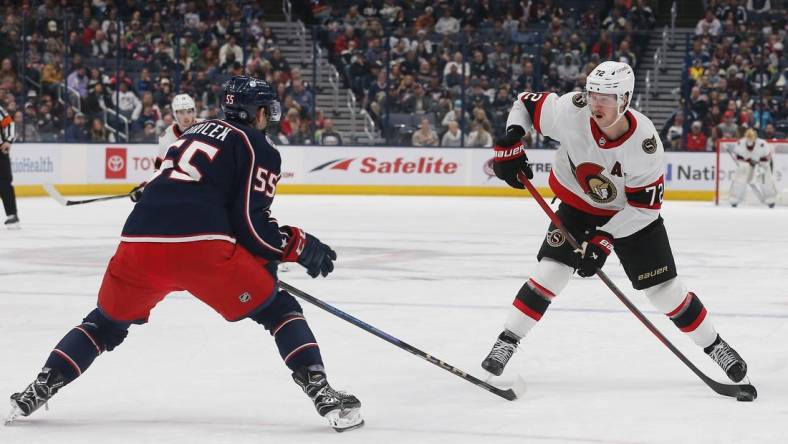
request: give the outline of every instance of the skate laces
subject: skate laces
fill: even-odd
[[[723,370],[727,372],[733,365],[740,362],[741,360],[737,353],[725,342],[721,340],[720,344],[715,345],[709,353],[709,356],[722,367]]]
[[[500,339],[498,339],[494,345],[490,353],[489,358],[505,365],[518,347],[518,344],[510,343]]]

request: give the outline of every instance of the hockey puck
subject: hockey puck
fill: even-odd
[[[754,400],[754,396],[752,394],[748,393],[741,393],[736,397],[737,401],[744,402],[751,402]]]

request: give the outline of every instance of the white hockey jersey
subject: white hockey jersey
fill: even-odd
[[[549,186],[562,202],[587,213],[613,217],[603,226],[598,228],[618,239],[636,233],[658,218],[663,199],[665,162],[663,146],[651,121],[637,110],[628,110],[624,116],[629,122],[629,131],[615,140],[609,140],[593,120],[580,92],[564,94],[524,92],[519,95],[508,116],[507,125],[519,125],[526,131],[533,130],[560,142],[549,178]]]
[[[737,160],[753,163],[768,162],[772,159],[772,152],[770,148],[763,139],[757,138],[752,148],[748,148],[746,138],[742,138],[738,142],[733,151],[733,153]]]
[[[166,155],[168,149],[181,135],[185,129],[180,128],[177,123],[173,123],[163,131],[158,140],[158,144],[157,165],[161,163]],[[197,118],[193,125],[204,121],[204,119]]]

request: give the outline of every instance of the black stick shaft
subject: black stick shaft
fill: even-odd
[[[481,380],[409,344],[402,341],[379,329],[300,290],[280,280],[279,284],[281,288],[304,300],[394,345],[433,364],[469,382],[503,398],[508,400],[512,400],[516,399],[516,395],[512,389],[503,390]]]
[[[124,198],[128,198],[130,194],[126,194],[116,195],[80,200],[67,200],[66,203],[67,206],[77,205],[110,200]]]

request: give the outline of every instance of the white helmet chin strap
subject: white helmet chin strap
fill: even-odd
[[[624,113],[620,113],[617,108],[616,112],[617,114],[616,120],[615,118],[614,122],[607,126],[600,126],[601,129],[606,129],[610,128],[615,125],[616,125],[619,120],[625,115],[625,111]]]

